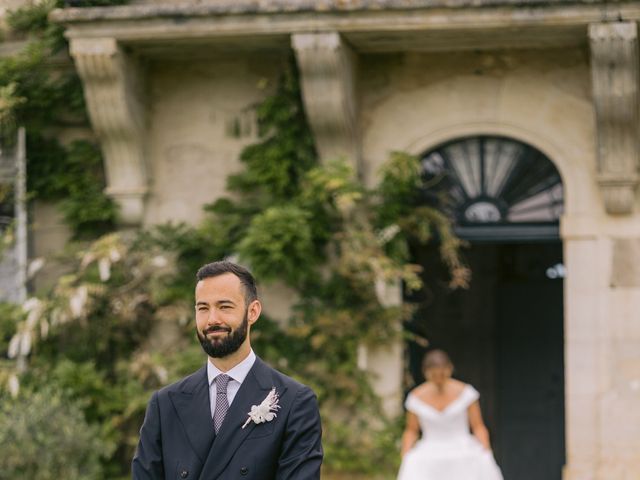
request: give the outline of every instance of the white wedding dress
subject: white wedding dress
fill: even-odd
[[[438,410],[421,400],[414,394],[410,392],[405,404],[406,408],[418,417],[423,436],[404,457],[399,471],[398,480],[502,480],[502,475],[490,451],[486,450],[470,432],[469,428],[467,408],[480,397],[478,393],[471,385],[466,385],[461,394],[442,411]]]

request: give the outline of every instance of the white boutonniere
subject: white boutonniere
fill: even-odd
[[[274,387],[263,401],[258,405],[253,405],[250,412],[248,414],[248,419],[242,427],[243,429],[252,421],[257,424],[272,421],[277,416],[276,412],[281,408],[278,403],[279,401],[279,396]]]

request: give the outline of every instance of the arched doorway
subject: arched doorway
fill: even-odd
[[[563,285],[564,271],[558,225],[563,206],[562,180],[553,163],[537,149],[512,139],[494,136],[475,136],[456,139],[426,152],[421,159],[423,174],[430,187],[424,193],[424,200],[447,211],[453,221],[457,234],[469,243],[464,253],[473,275],[470,288],[461,292],[448,290],[446,269],[440,262],[436,249],[413,246],[412,253],[415,261],[424,267],[424,289],[405,295],[406,300],[419,304],[416,313],[406,328],[416,335],[408,345],[410,373],[416,383],[422,381],[420,362],[427,345],[447,349],[456,365],[456,376],[478,387],[486,421],[490,429],[495,453],[507,480],[560,480],[565,457],[564,434],[564,380]]]

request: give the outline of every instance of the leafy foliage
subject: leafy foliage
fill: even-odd
[[[419,268],[410,263],[408,242],[425,243],[436,239],[458,285],[464,285],[466,270],[457,256],[459,245],[443,215],[422,203],[419,193],[423,187],[416,158],[395,152],[380,173],[380,183],[372,190],[364,187],[347,161],[337,160],[319,164],[304,112],[295,67],[289,68],[273,93],[257,106],[259,140],[245,149],[240,157],[245,169],[227,180],[230,195],[206,207],[207,218],[199,227],[165,224],[125,239],[113,234],[101,237],[68,261],[71,273],[60,278],[52,292],[26,302],[5,327],[15,331],[0,346],[14,362],[0,370],[0,382],[10,386],[19,372],[22,389],[33,390],[44,378],[76,403],[105,446],[100,465],[107,478],[125,478],[149,391],[198,368],[204,357],[193,337],[192,315],[193,275],[199,266],[214,259],[235,256],[249,265],[261,281],[279,281],[295,291],[296,300],[290,319],[262,318],[253,333],[253,347],[271,364],[309,384],[318,393],[323,419],[327,471],[379,475],[396,471],[400,421],[386,418],[371,387],[370,376],[358,366],[358,354],[363,348],[380,346],[401,335],[403,321],[412,313],[411,305],[385,306],[377,292],[384,283],[403,282],[407,289],[420,288]],[[30,191],[41,198],[56,199],[77,232],[97,233],[112,221],[116,210],[99,194],[104,181],[99,154],[89,142],[79,142],[64,147],[42,135],[31,136]],[[9,75],[16,88],[12,109],[17,119],[31,118],[32,125],[57,119],[55,104],[48,104],[51,111],[28,116],[26,111],[44,99],[21,90],[22,85]],[[21,374],[18,367],[29,358],[29,369]],[[51,86],[43,81],[37,85],[43,92]],[[28,20],[17,22],[27,32]]]
[[[255,273],[266,281],[281,278],[291,284],[296,284],[304,281],[309,269],[299,267],[305,263],[317,261],[317,254],[309,222],[309,212],[294,205],[273,206],[254,216],[243,239],[238,246],[238,253],[254,267]]]
[[[96,236],[112,228],[117,212],[114,204],[104,193],[105,180],[100,153],[96,145],[88,141],[78,141],[68,145],[61,145],[55,138],[58,129],[68,125],[89,129],[80,79],[74,70],[54,67],[50,59],[56,56],[65,58],[67,47],[62,27],[48,22],[47,15],[53,8],[64,6],[62,1],[45,0],[27,5],[8,13],[8,24],[15,34],[27,35],[28,42],[22,51],[13,56],[0,58],[0,127],[5,137],[10,138],[17,125],[25,126],[27,133],[27,174],[30,198],[58,202],[66,221],[77,237]],[[114,4],[123,2],[100,2]]]
[[[420,288],[419,267],[408,263],[409,242],[425,243],[437,236],[459,285],[463,285],[466,270],[457,256],[459,243],[452,234],[446,217],[421,202],[419,192],[423,187],[417,158],[396,152],[380,173],[381,182],[375,189],[365,189],[346,160],[336,160],[320,164],[316,157],[309,128],[304,118],[296,73],[293,67],[282,79],[275,93],[258,106],[260,140],[245,149],[241,157],[246,169],[228,180],[228,188],[235,196],[218,200],[206,209],[210,216],[191,238],[201,238],[190,245],[203,244],[210,255],[201,257],[201,263],[224,256],[238,256],[263,281],[278,280],[293,289],[298,297],[291,317],[284,323],[264,322],[255,329],[255,347],[270,362],[308,384],[318,393],[323,417],[327,454],[325,464],[328,470],[371,473],[396,470],[397,446],[384,441],[395,422],[385,418],[370,385],[370,377],[358,365],[358,351],[365,346],[376,347],[400,336],[402,323],[412,312],[411,305],[387,306],[379,300],[377,289],[380,283],[403,281],[408,289]],[[366,458],[380,459],[379,463],[366,462]]]
[[[105,453],[105,445],[100,440],[96,426],[88,425],[78,404],[70,401],[61,393],[50,388],[45,388],[38,391],[24,391],[22,395],[16,399],[6,396],[0,398],[0,417],[4,419],[0,424],[0,444],[2,448],[0,459],[0,469],[7,478],[27,478],[35,480],[56,480],[62,478],[73,480],[98,480],[104,478],[99,458]]]
[[[93,237],[111,230],[117,213],[114,203],[102,193],[105,183],[102,157],[96,145],[88,141],[78,140],[63,148],[57,140],[32,134],[29,138],[27,148],[29,152],[28,175],[28,191],[32,193],[32,198],[58,202],[59,207],[67,223],[73,226],[77,237]]]
[[[0,365],[0,381],[10,387],[18,366],[29,358],[29,369],[20,375],[21,393],[42,389],[43,383],[61,392],[79,408],[94,435],[101,443],[100,466],[104,478],[127,478],[131,458],[150,391],[194,368],[202,362],[203,354],[193,355],[193,349],[182,350],[181,341],[171,341],[172,348],[155,357],[147,353],[144,346],[155,341],[163,332],[153,328],[158,322],[174,325],[180,338],[187,338],[185,326],[188,313],[178,302],[166,303],[165,286],[176,272],[172,257],[163,255],[160,249],[140,248],[140,244],[123,241],[117,234],[105,235],[65,261],[74,272],[61,277],[51,292],[38,298],[31,298],[19,309],[6,305],[0,311],[7,314],[0,326],[3,330],[0,352],[17,363]],[[46,434],[55,439],[57,433],[46,429]]]
[[[275,202],[282,202],[298,193],[302,177],[316,162],[316,155],[312,136],[307,124],[302,104],[299,100],[300,92],[297,75],[293,73],[283,78],[277,88],[277,92],[263,101],[256,109],[258,125],[258,132],[262,142],[246,147],[240,157],[247,169],[240,174],[229,177],[229,189],[252,196],[256,194]]]

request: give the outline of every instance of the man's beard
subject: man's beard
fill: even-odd
[[[206,336],[207,332],[215,329],[215,327],[210,327],[202,333],[196,328],[197,335],[203,349],[208,356],[214,358],[223,358],[237,351],[244,342],[247,337],[248,329],[248,311],[245,311],[244,317],[242,322],[238,329],[231,331],[226,337],[211,339],[210,341]]]

